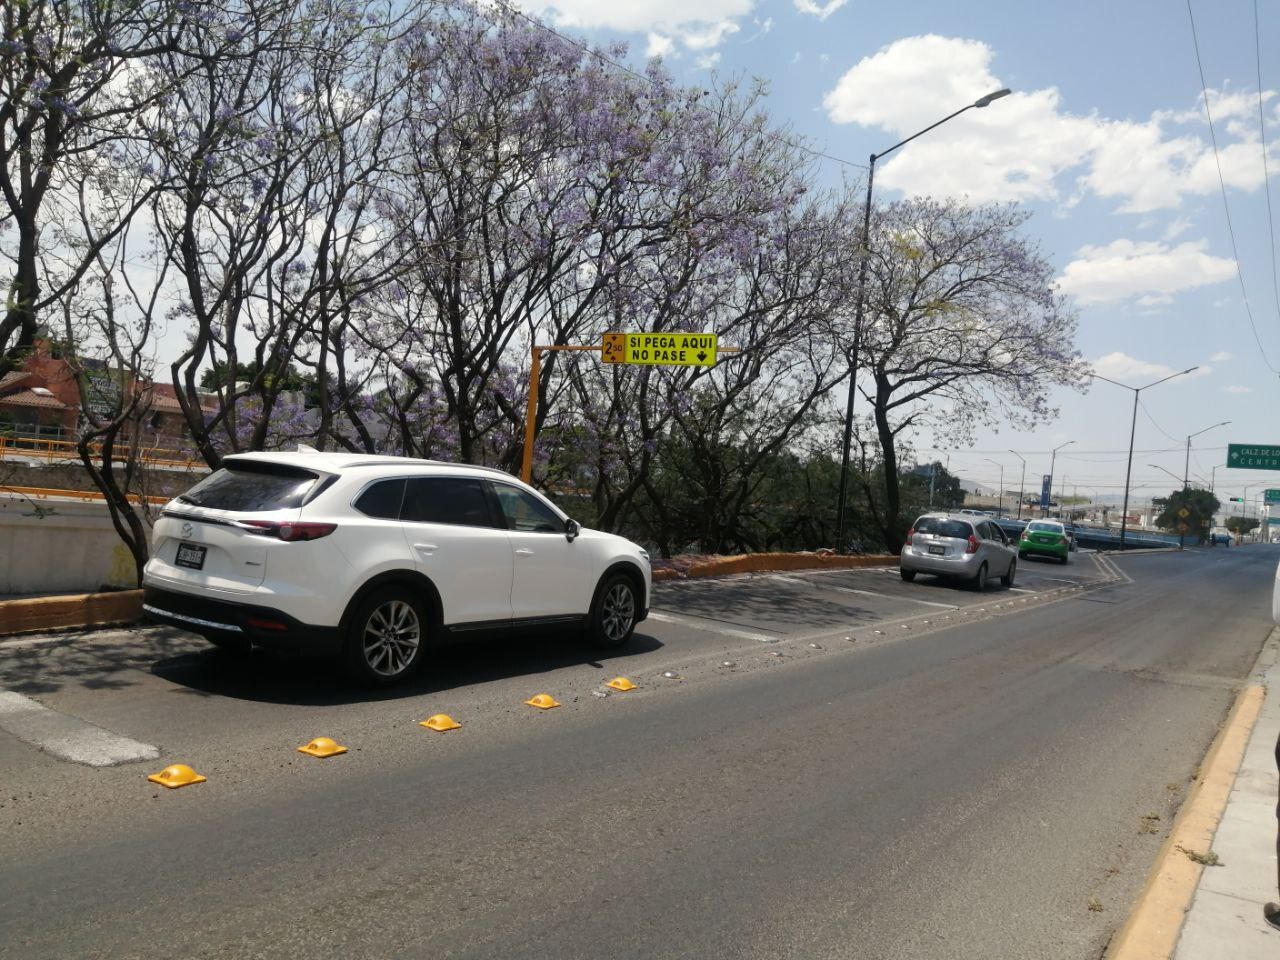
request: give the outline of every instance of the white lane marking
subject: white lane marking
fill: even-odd
[[[62,759],[97,767],[110,766],[137,761],[154,759],[159,756],[159,748],[111,732],[82,720],[54,711],[23,695],[10,691],[0,690],[0,728],[45,752]]]
[[[1012,587],[1008,588],[1011,592],[1013,592],[1028,594],[1033,594],[1037,592],[1035,591],[1021,588]]]
[[[808,580],[797,577],[793,577],[776,574],[772,574],[767,577],[768,579],[780,582],[799,584],[809,586],[813,584]]]
[[[716,623],[701,621],[689,618],[660,613],[651,610],[647,618],[661,622],[673,624],[699,630],[758,641],[776,641],[784,638],[781,634],[769,635],[723,627]]]
[[[949,610],[959,609],[959,605],[923,600],[908,596],[886,594],[878,592],[853,588],[836,586],[831,586],[826,589],[849,593],[864,595],[885,599],[896,600],[903,600],[914,603]]]

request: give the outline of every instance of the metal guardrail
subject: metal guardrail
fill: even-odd
[[[1074,531],[1077,545],[1102,550],[1118,550],[1120,546],[1119,532],[1108,529],[1076,525]],[[1125,549],[1146,549],[1175,547],[1179,544],[1177,536],[1146,531],[1127,530],[1125,536]],[[1001,519],[996,521],[1006,533],[1015,535],[1020,534],[1027,521]]]
[[[52,488],[0,485],[0,494],[14,494],[29,500],[62,499],[70,499],[88,502],[105,502],[105,496],[99,491],[72,490]],[[173,498],[162,496],[150,496],[142,497],[136,494],[131,494],[128,499],[135,504],[145,502],[154,505],[164,505]]]
[[[80,460],[77,444],[73,441],[6,435],[0,435],[0,459],[15,456],[44,459],[50,461],[61,459]],[[203,459],[180,451],[155,448],[147,448],[138,452],[138,461],[150,465],[190,468],[204,465]],[[93,453],[100,456],[103,449],[102,444],[93,444],[89,446]],[[123,461],[130,459],[129,453],[123,451],[112,459]]]

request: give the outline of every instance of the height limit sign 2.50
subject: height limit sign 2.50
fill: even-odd
[[[716,366],[718,339],[716,334],[670,333],[606,333],[602,342],[602,362],[650,365],[688,366]]]

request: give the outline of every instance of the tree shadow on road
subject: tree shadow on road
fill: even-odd
[[[45,638],[17,638],[0,644],[0,688],[35,696],[52,693],[70,687],[104,690],[122,689],[140,682],[136,671],[146,671],[159,659],[168,659],[203,649],[208,643],[192,634],[167,628],[133,628],[69,632]]]

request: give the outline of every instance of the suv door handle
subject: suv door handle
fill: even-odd
[[[432,543],[415,543],[413,546],[415,550],[425,553],[431,553],[438,549],[437,545]]]
[[[515,556],[528,557],[534,556],[534,552],[532,549],[524,548],[514,550]]]

